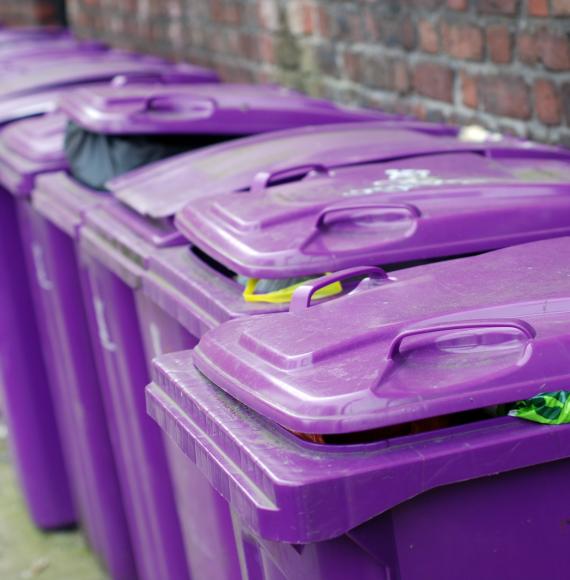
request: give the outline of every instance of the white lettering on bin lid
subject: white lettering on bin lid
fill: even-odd
[[[372,182],[369,186],[362,188],[353,188],[346,191],[341,194],[346,197],[363,196],[381,193],[404,192],[424,187],[442,187],[452,185],[468,185],[485,182],[485,179],[479,178],[445,178],[432,175],[429,169],[407,169],[394,168],[385,170],[386,179],[376,180]]]

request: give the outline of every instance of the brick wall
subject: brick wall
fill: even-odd
[[[352,0],[68,0],[68,12],[79,34],[105,38],[119,45],[185,58],[214,67],[229,81],[276,81],[319,96],[416,114],[425,118],[463,123],[478,122],[488,127],[570,146],[570,0]]]
[[[56,25],[65,23],[65,19],[64,0],[0,0],[0,22],[4,25],[19,26],[42,25]]]

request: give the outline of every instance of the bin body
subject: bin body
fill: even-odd
[[[282,517],[283,529],[287,518],[282,512],[300,510],[293,502],[276,508],[261,502],[271,485],[258,483],[251,489],[239,480],[240,474],[256,470],[257,461],[248,464],[249,454],[240,461],[238,447],[267,441],[277,449],[282,445],[304,455],[319,455],[312,469],[344,452],[371,456],[382,463],[382,454],[371,445],[353,449],[321,450],[319,446],[299,444],[280,431],[264,431],[260,424],[246,435],[242,426],[257,417],[231,398],[199,387],[193,381],[185,384],[184,394],[155,383],[150,386],[148,408],[178,451],[173,464],[173,473],[195,468],[214,489],[213,494],[223,494],[234,510],[235,541],[244,578],[262,580],[341,579],[353,574],[357,578],[410,580],[430,578],[478,580],[482,578],[528,579],[544,577],[562,580],[567,576],[554,559],[535,559],[536,551],[567,550],[569,541],[561,523],[569,513],[555,501],[569,475],[570,462],[553,449],[569,436],[567,425],[560,428],[564,432],[535,433],[541,426],[517,424],[515,432],[522,436],[544,436],[549,452],[537,441],[525,438],[526,452],[515,452],[516,441],[497,441],[513,425],[490,428],[488,443],[498,446],[491,453],[477,454],[472,445],[483,443],[486,439],[473,440],[473,431],[448,435],[470,452],[458,450],[453,460],[461,464],[458,454],[465,453],[471,462],[480,461],[486,474],[462,482],[450,463],[425,461],[423,488],[401,502],[334,537],[318,541],[310,541],[307,534],[295,541],[281,541],[265,536],[255,516],[256,511],[273,507]],[[310,525],[318,529],[321,522],[328,521],[327,510],[344,510],[339,503],[357,502],[358,494],[382,493],[392,498],[394,488],[405,488],[406,479],[417,475],[413,469],[398,469],[398,463],[409,461],[406,451],[419,454],[432,446],[441,448],[447,435],[431,436],[426,434],[407,449],[405,440],[399,439],[394,445],[404,445],[402,456],[393,458],[392,474],[385,473],[384,485],[375,480],[365,481],[359,493],[352,492],[350,469],[362,469],[362,464],[355,461],[338,468],[337,476],[345,480],[346,494],[333,505],[322,490],[320,507]],[[514,471],[499,473],[505,468],[497,454],[513,452]],[[209,445],[214,441],[236,462],[232,469]],[[257,489],[261,506],[252,507],[244,488],[250,493]],[[197,404],[190,413],[181,401],[186,396]],[[448,476],[453,483],[439,484]],[[233,431],[234,437],[227,438],[228,429]],[[191,510],[186,518],[197,518]],[[548,457],[555,460],[540,464]]]
[[[0,295],[2,299],[0,333],[0,347],[3,393],[3,407],[8,424],[13,457],[29,512],[35,524],[44,529],[58,528],[75,524],[75,512],[60,444],[58,429],[54,416],[51,395],[48,388],[47,375],[41,349],[24,262],[24,251],[18,224],[16,205],[12,197],[5,191],[0,190],[1,209],[0,214],[3,250],[0,254],[4,274],[0,286]]]
[[[179,450],[175,463],[191,463],[230,504],[243,578],[342,578],[350,574],[364,578],[565,578],[556,561],[535,560],[536,550],[567,549],[570,540],[560,523],[568,518],[568,506],[556,508],[555,499],[568,475],[568,424],[549,429],[497,413],[497,407],[544,391],[563,389],[570,375],[567,298],[570,261],[565,258],[569,237],[516,246],[478,256],[394,271],[390,280],[376,286],[362,285],[348,295],[312,307],[293,304],[291,312],[231,320],[206,333],[195,349],[156,358],[152,382],[147,391],[148,410]],[[544,283],[540,285],[524,283],[530,268]]]

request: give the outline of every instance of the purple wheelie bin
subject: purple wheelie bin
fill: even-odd
[[[70,294],[80,291],[75,259],[61,233],[40,217],[31,207],[30,198],[37,175],[67,168],[63,147],[64,130],[67,121],[64,115],[56,113],[14,123],[0,135],[0,184],[17,199],[16,210],[31,290],[47,376],[74,504],[79,522],[85,533],[89,544],[113,579],[133,579],[137,576],[127,524],[103,407],[98,387],[97,373],[91,357],[91,347],[81,304],[69,299]],[[46,255],[45,247],[54,250]]]
[[[109,286],[126,297],[116,314],[110,314],[96,291],[94,301],[88,300],[87,314],[98,344],[105,345],[95,353],[101,370],[103,395],[110,422],[111,433],[140,576],[151,579],[186,578],[187,567],[159,431],[145,413],[144,387],[148,379],[148,368],[142,352],[139,334],[132,325],[134,315],[131,285],[136,286],[138,274],[126,276],[127,283],[99,264],[97,257],[80,257],[80,270],[87,265],[90,283],[99,276],[110,279]],[[232,85],[176,86],[160,87],[140,84],[118,88],[80,90],[66,95],[61,106],[75,127],[81,127],[91,135],[98,135],[110,147],[116,142],[119,149],[124,134],[145,136],[176,135],[185,142],[188,150],[216,141],[303,123],[375,118],[377,114],[352,112],[281,89]],[[44,216],[55,236],[73,253],[73,241],[83,229],[83,220],[112,204],[116,208],[109,218],[113,222],[121,218],[133,225],[134,236],[152,233],[151,242],[171,244],[180,239],[167,219],[149,226],[134,213],[117,204],[108,193],[85,186],[94,176],[83,171],[87,168],[73,158],[70,172],[40,177],[33,195],[33,206]],[[111,340],[105,322],[108,318],[111,324],[123,324],[133,336],[126,349],[117,349]],[[48,256],[56,256],[58,250],[47,239],[43,251]],[[128,263],[130,255],[118,255],[119,264]],[[168,189],[160,194],[164,198],[176,193]],[[77,377],[83,377],[84,369],[76,366]],[[61,302],[51,310],[56,313],[65,305]],[[134,262],[132,270],[136,272],[140,265]],[[75,291],[75,302],[81,298]],[[88,308],[94,302],[95,310]]]
[[[311,294],[333,276],[300,287],[293,296],[289,312],[229,321],[206,334],[195,350],[164,355],[154,361],[154,381],[147,390],[149,411],[179,448],[184,461],[192,464],[231,506],[243,578],[262,580],[343,580],[348,577],[379,580],[567,579],[567,571],[552,554],[567,553],[570,543],[567,531],[570,509],[564,500],[570,474],[570,425],[545,426],[506,416],[504,406],[544,391],[567,389],[570,382],[570,238],[557,238],[503,249],[481,255],[391,272],[368,266],[337,274],[337,280],[358,273],[368,276],[351,294],[311,307]]]
[[[17,223],[15,198],[6,191],[0,188],[1,221],[0,238],[4,249],[0,257],[5,272],[12,274],[0,278],[1,313],[0,320],[0,368],[5,412],[10,429],[10,439],[23,490],[32,518],[37,525],[45,529],[69,525],[75,522],[75,514],[61,452],[59,434],[54,420],[45,367],[45,362],[41,352],[35,318],[30,308],[31,298],[24,263],[24,251]],[[158,74],[166,66],[161,61],[117,54],[104,53],[83,55],[67,65],[64,70],[49,67],[30,77],[13,73],[0,89],[0,124],[3,128],[10,122],[53,109],[59,92],[73,84],[101,82],[115,77],[119,84],[144,75]],[[212,78],[212,74],[202,69],[195,69],[200,78]],[[174,69],[188,71],[187,66]]]
[[[109,218],[111,207],[91,216],[90,225],[84,232],[84,244],[103,248],[113,232],[114,252],[146,266],[136,303],[148,360],[160,353],[193,347],[203,332],[230,318],[287,310],[287,303],[272,303],[276,296],[243,295],[252,280],[291,286],[301,279],[345,266],[339,260],[348,254],[353,263],[388,263],[441,258],[517,242],[539,207],[544,214],[527,238],[551,235],[568,226],[568,152],[509,139],[479,143],[465,142],[439,128],[416,124],[415,130],[373,123],[285,131],[278,134],[250,138],[180,157],[117,179],[111,184],[116,197],[155,221],[164,217],[185,198],[199,197],[178,214],[178,227],[194,245],[152,249]],[[237,555],[229,550],[232,527],[228,509],[189,462],[176,461],[177,448],[167,443],[178,506],[184,506],[182,521],[193,578],[240,577]],[[462,246],[430,243],[420,233],[415,237],[419,213],[427,220],[436,208],[444,208],[450,202],[447,227],[456,233]],[[468,213],[479,198],[482,206],[492,205],[484,219],[495,218],[495,237],[487,240],[484,226],[462,236],[458,215]],[[119,350],[128,333],[116,322],[115,305],[99,296],[101,310],[109,310],[101,335]],[[314,224],[324,207],[340,205],[345,200],[342,213],[331,211],[323,230],[332,216],[337,223],[322,243],[315,238],[316,252],[305,241],[318,235]],[[391,255],[388,250],[400,238],[407,241],[407,255]],[[501,225],[505,213],[518,216],[509,230]],[[169,186],[175,194],[171,201],[157,196]],[[550,209],[543,202],[552,198]],[[227,558],[217,556],[224,549]],[[203,198],[207,186],[212,191]]]

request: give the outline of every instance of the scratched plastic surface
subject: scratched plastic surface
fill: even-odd
[[[568,151],[522,141],[512,141],[471,144],[452,137],[417,136],[404,131],[392,131],[389,139],[373,148],[363,145],[359,150],[370,157],[366,166],[352,161],[350,144],[343,160],[334,163],[323,151],[321,159],[297,168],[298,179],[290,183],[271,185],[280,175],[295,174],[295,163],[273,172],[258,173],[249,183],[247,191],[228,191],[191,201],[177,216],[177,225],[192,243],[235,272],[252,277],[271,278],[317,274],[355,265],[382,264],[470,253],[570,233],[570,155]],[[347,146],[338,142],[337,151]]]
[[[421,266],[386,274],[379,268],[352,268],[318,280],[296,290],[288,313],[232,321],[206,334],[196,350],[197,366],[230,394],[262,414],[293,431],[312,433],[351,433],[515,401],[537,394],[540,390],[553,391],[566,388],[570,380],[570,334],[567,329],[570,318],[570,238],[559,238],[513,247],[473,257]],[[311,293],[332,279],[349,278],[357,273],[368,278],[350,294],[320,305],[311,305]]]
[[[546,577],[563,580],[567,574],[555,561],[535,559],[536,550],[567,549],[568,539],[560,527],[570,514],[568,507],[555,502],[570,474],[570,426],[545,427],[504,416],[480,415],[476,420],[409,435],[378,435],[367,443],[316,444],[302,440],[279,425],[316,432],[324,426],[323,415],[336,417],[329,433],[363,429],[396,420],[391,408],[377,408],[373,424],[369,412],[375,396],[396,406],[399,420],[409,420],[501,401],[568,382],[570,343],[568,328],[570,263],[567,259],[570,238],[524,245],[451,262],[401,270],[396,281],[377,276],[378,285],[367,283],[351,295],[308,309],[306,291],[300,293],[291,313],[232,321],[207,334],[196,350],[168,354],[154,360],[153,382],[147,389],[148,410],[185,457],[177,459],[196,467],[231,507],[243,578],[292,580],[298,578],[339,579],[348,577],[412,580],[419,578],[523,578]],[[286,417],[293,404],[304,410],[303,421]],[[369,387],[359,404],[352,404],[364,385]]]
[[[380,112],[342,107],[331,102],[312,98],[291,90],[270,85],[222,84],[216,85],[171,85],[163,87],[139,87],[135,84],[131,87],[115,87],[111,86],[79,89],[67,94],[61,104],[62,110],[81,126],[93,131],[109,134],[166,133],[177,133],[247,135],[311,124],[335,123],[397,118]]]

